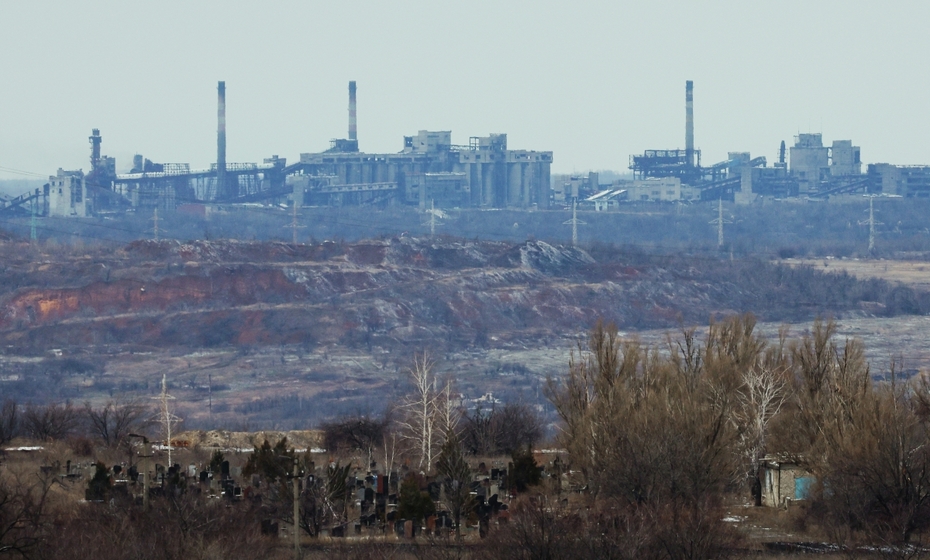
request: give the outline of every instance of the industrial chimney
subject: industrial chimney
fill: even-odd
[[[91,145],[91,156],[90,160],[91,166],[91,173],[96,175],[100,167],[101,161],[101,148],[102,138],[99,129],[92,129],[92,135],[88,138]]]
[[[225,81],[218,81],[218,103],[217,158],[216,165],[217,179],[217,197],[222,199],[226,194],[226,122]]]
[[[356,104],[356,81],[349,81],[349,117],[348,140],[357,142],[357,127]]]
[[[686,83],[686,132],[685,145],[687,161],[689,167],[694,165],[694,133],[693,110],[693,81],[689,80]]]

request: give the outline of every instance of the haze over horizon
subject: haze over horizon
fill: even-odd
[[[798,132],[823,132],[825,144],[845,138],[862,147],[862,161],[929,165],[930,77],[916,64],[930,49],[924,23],[930,20],[930,4],[922,2],[738,2],[734,0],[712,3],[593,1],[581,4],[558,1],[438,3],[424,1],[331,3],[166,2],[144,5],[106,1],[21,3],[1,0],[0,9],[0,64],[6,85],[0,91],[0,179],[42,178],[61,168],[89,168],[87,135],[96,127],[103,135],[103,153],[117,158],[118,171],[128,170],[134,152],[158,162],[187,162],[194,168],[209,167],[216,155],[216,81],[227,81],[228,162],[256,162],[275,153],[293,162],[300,153],[326,150],[329,139],[346,137],[348,80],[358,81],[359,144],[364,152],[397,152],[404,136],[421,129],[452,130],[455,144],[493,132],[507,132],[510,148],[554,151],[553,173],[606,169],[626,171],[629,155],[647,149],[684,147],[684,81],[695,82],[695,136],[705,164],[725,159],[727,151],[747,151],[774,161],[780,140],[789,144]]]

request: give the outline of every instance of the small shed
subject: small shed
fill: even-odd
[[[765,457],[762,462],[762,505],[769,507],[785,507],[792,501],[808,500],[815,481],[815,478],[803,462],[795,458]]]

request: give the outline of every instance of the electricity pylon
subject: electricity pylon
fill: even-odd
[[[577,197],[573,197],[572,202],[572,218],[563,222],[563,225],[572,225],[572,246],[577,248],[578,242],[578,225],[586,225],[586,222],[577,219]]]
[[[159,224],[158,209],[157,205],[154,209],[154,214],[152,220],[154,224],[153,227],[154,241],[159,241]]]
[[[873,202],[876,195],[866,195],[869,199],[869,219],[864,221],[860,220],[859,225],[869,225],[869,241],[868,250],[871,255],[874,251],[876,233],[875,228],[876,225],[884,225],[880,222],[875,221],[874,212],[874,207]]]
[[[724,245],[724,223],[730,224],[733,221],[724,219],[723,215],[722,196],[718,201],[718,217],[708,223],[717,225],[718,241],[718,249],[722,249]]]
[[[298,229],[306,227],[306,226],[298,224],[298,217],[299,215],[297,211],[297,197],[295,196],[293,200],[292,211],[292,219],[291,224],[285,227],[291,228],[292,232],[292,244],[296,245],[298,241],[298,234],[297,236]]]
[[[432,198],[430,204],[430,209],[426,211],[429,215],[429,219],[423,225],[429,225],[430,229],[430,237],[434,237],[436,227],[442,225],[441,219],[445,217],[445,213],[435,208],[434,201]]]

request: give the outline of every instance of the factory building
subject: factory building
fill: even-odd
[[[47,186],[47,215],[54,217],[85,217],[89,215],[87,191],[83,171],[67,171],[59,169],[55,176],[50,176]]]
[[[590,172],[583,175],[578,175],[560,174],[551,176],[552,201],[556,204],[570,204],[573,198],[578,199],[585,199],[599,192],[600,188],[599,181],[599,174],[594,172]]]
[[[790,148],[790,174],[798,180],[799,193],[803,195],[815,195],[835,187],[839,184],[861,176],[860,147],[852,145],[852,140],[835,140],[831,147],[823,146],[821,133],[798,134],[795,140],[795,145]]]
[[[822,134],[799,134],[795,139],[795,145],[790,148],[790,173],[798,179],[799,194],[806,195],[820,191],[820,184],[828,178],[830,170],[829,161],[829,149],[822,144]]]
[[[851,140],[835,140],[832,145],[831,152],[831,159],[830,172],[832,177],[859,176],[862,172],[861,168],[860,149],[858,146],[853,146]]]
[[[873,190],[888,195],[895,195],[912,198],[930,198],[930,166],[900,166],[884,163],[868,164],[867,174],[871,183]]]
[[[626,191],[625,200],[633,202],[675,202],[683,199],[682,183],[678,177],[665,177],[661,178],[652,178],[629,180],[616,180],[612,185],[612,189],[622,189]]]
[[[288,178],[288,183],[305,204],[326,205],[385,203],[402,203],[426,207],[430,199],[438,206],[544,208],[549,206],[552,152],[507,149],[507,134],[491,134],[486,137],[472,137],[467,145],[452,145],[451,131],[424,131],[404,138],[404,147],[399,153],[371,154],[354,151],[339,151],[344,142],[334,139],[331,150],[320,153],[301,153],[297,175]]]
[[[299,162],[288,169],[287,185],[299,205],[319,205],[400,204],[415,205],[422,209],[435,205],[442,207],[543,208],[549,207],[551,152],[508,149],[506,134],[491,134],[485,137],[472,137],[467,145],[453,145],[451,131],[420,131],[415,135],[403,137],[403,148],[398,153],[372,154],[359,152],[356,81],[349,82],[349,115],[348,138],[331,140],[329,150],[319,153],[301,153]]]

